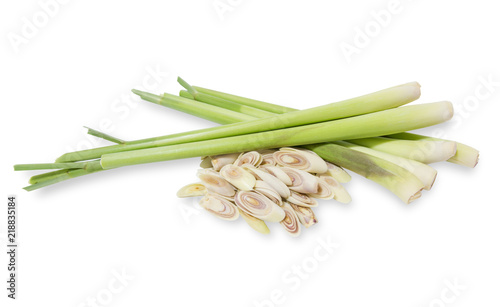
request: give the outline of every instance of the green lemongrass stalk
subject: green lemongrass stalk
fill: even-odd
[[[223,154],[289,146],[296,146],[348,139],[371,137],[390,134],[417,129],[437,124],[450,119],[453,114],[453,108],[450,102],[443,101],[434,103],[406,106],[348,118],[296,127],[217,139],[152,148],[101,155],[101,166],[105,169],[109,169],[123,166],[202,156]],[[292,112],[285,115],[299,112]]]
[[[31,185],[23,188],[30,192],[31,191],[45,187],[62,181],[86,175],[97,172],[102,171],[103,169],[100,164],[100,161],[94,161],[87,163],[86,168],[76,169],[70,169],[60,170],[39,175],[33,176],[30,180]]]
[[[242,105],[220,98],[212,96],[202,93],[198,93],[194,96],[187,91],[183,90],[179,92],[179,96],[185,98],[199,101],[215,106],[221,107],[229,110],[248,115],[258,118],[268,117],[276,115],[278,113],[274,113],[244,105]]]
[[[313,151],[327,161],[337,164],[358,174],[383,186],[392,192],[404,202],[408,204],[421,196],[421,191],[424,187],[424,184],[408,170],[384,159],[350,149],[334,142],[334,143],[315,144],[302,146]]]
[[[132,92],[140,96],[142,99],[180,111],[186,113],[190,114],[194,113],[199,114],[201,118],[208,119],[214,117],[213,110],[210,106],[193,103],[193,100],[166,93],[164,93],[162,97],[141,91],[133,89]],[[219,120],[221,124],[229,124],[234,123],[234,119],[237,118],[241,121],[253,119],[253,116],[248,115],[236,112],[229,112],[221,116]]]
[[[479,151],[476,149],[467,145],[457,142],[456,143],[457,148],[455,155],[447,160],[449,162],[468,167],[473,168],[477,165],[479,157]],[[431,137],[410,133],[400,133],[398,134],[388,135],[384,137],[404,140],[425,141],[450,141],[448,140]]]
[[[178,82],[187,90],[188,96],[186,94],[182,94],[179,96],[186,98],[193,99],[198,101],[202,101],[211,105],[222,107],[226,109],[240,113],[249,115],[258,118],[269,117],[277,114],[272,112],[271,112],[249,106],[244,105],[213,96],[203,93],[199,92],[182,79],[183,78],[178,77]]]
[[[221,108],[165,93],[162,97],[148,93],[134,90],[142,99],[178,110],[223,124],[227,125],[192,131],[159,137],[127,142],[123,145],[116,145],[68,153],[58,158],[55,162],[72,162],[98,158],[102,155],[112,153],[198,141],[246,134],[310,124],[375,112],[404,105],[420,97],[420,88],[418,83],[414,82],[390,88],[362,96],[342,101],[300,111],[286,113],[266,118],[250,120],[252,116],[247,115],[228,110],[222,113],[218,112]]]
[[[377,137],[373,138],[365,138],[347,139],[349,142],[376,150],[399,156],[427,164],[437,162],[445,161],[454,156],[456,152],[456,143],[449,141],[429,141],[425,140],[419,141],[401,140],[382,137]]]
[[[127,143],[125,141],[110,135],[99,131],[88,127],[83,127],[85,128],[89,131],[86,132],[90,135],[118,144],[123,144]]]
[[[48,163],[26,164],[18,164],[14,165],[14,169],[15,171],[36,170],[57,169],[78,169],[85,168],[87,164],[87,162],[78,162],[76,163]]]
[[[201,102],[205,102],[204,101],[199,99],[195,99],[193,95],[192,95],[186,90],[180,90],[179,92],[179,96],[184,98],[201,101]],[[217,105],[222,108],[230,110],[228,109],[230,108],[226,108],[224,104]],[[230,101],[228,100],[223,100],[222,98],[218,98],[222,101]],[[211,96],[213,98],[217,98],[219,97]],[[281,113],[272,113],[275,114],[283,114]],[[243,106],[242,104],[241,106]],[[208,94],[207,95],[208,97]]]
[[[215,97],[222,98],[245,105],[250,106],[264,110],[271,110],[275,113],[280,114],[298,110],[292,108],[286,107],[252,99],[212,90],[196,86],[192,87],[199,92],[211,95]],[[447,160],[449,162],[460,165],[473,168],[477,165],[479,157],[479,151],[474,148],[456,141],[457,148],[454,156]],[[445,141],[450,141],[443,139],[430,137],[412,133],[403,132],[398,134],[385,136],[387,137],[399,139],[410,140]],[[181,91],[181,95],[184,97],[190,98],[186,91]]]
[[[277,114],[281,114],[296,111],[296,109],[291,108],[284,106],[269,103],[261,101],[230,94],[217,91],[197,86],[192,86],[192,88],[201,93],[204,93],[212,96],[217,97],[230,101],[260,109]],[[415,82],[416,86],[417,84],[420,89],[420,86]]]
[[[437,175],[437,171],[429,165],[413,160],[408,159],[398,156],[379,151],[344,141],[340,141],[336,143],[351,149],[375,156],[385,160],[391,162],[404,168],[416,176],[424,185],[424,189],[430,190],[435,180]]]
[[[62,169],[60,170],[54,171],[40,174],[30,177],[29,182],[30,184],[34,184],[43,181],[48,180],[60,175],[61,175],[68,171],[66,169]]]

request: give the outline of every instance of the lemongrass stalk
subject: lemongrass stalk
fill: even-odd
[[[449,162],[468,167],[473,168],[477,165],[479,157],[479,151],[473,147],[457,142],[456,143],[457,148],[455,155],[447,160]],[[384,136],[390,138],[406,140],[425,141],[447,141],[449,140],[425,136],[406,132],[404,133],[395,134]]]
[[[53,171],[40,174],[30,177],[29,182],[32,186],[33,185],[38,183],[41,188],[45,186],[50,185],[43,182],[51,182],[56,183],[73,177],[67,175],[68,171],[71,174],[77,172],[83,169],[61,169],[59,170]],[[86,175],[92,173],[102,170],[99,161],[95,161],[94,166],[99,166],[98,168],[94,167],[87,166],[84,170]],[[35,188],[29,190],[35,190]]]
[[[43,176],[39,175],[35,183],[34,183],[29,186],[23,188],[26,190],[31,191],[45,187],[62,181],[102,171],[103,169],[101,166],[99,161],[92,161],[87,164],[85,168],[79,169],[68,169],[56,171],[50,173],[42,174]]]
[[[282,106],[265,102],[216,91],[197,86],[193,86],[198,92],[205,93],[217,97],[222,98],[245,105],[251,106],[265,110],[269,110],[277,114],[280,114],[288,112],[297,111],[297,109]],[[457,142],[456,141],[457,149],[455,155],[447,160],[448,162],[472,168],[477,165],[479,157],[479,151],[473,147]],[[384,136],[391,138],[409,140],[445,141],[449,141],[449,140],[431,137],[407,132]]]
[[[29,191],[33,191],[54,184],[73,178],[80,176],[82,176],[88,174],[87,172],[86,172],[82,169],[78,169],[76,170],[65,170],[68,172],[61,173],[57,175],[53,176],[49,176],[47,177],[43,180],[38,180],[38,181],[23,188],[24,190]],[[76,176],[71,176],[74,175]]]
[[[379,136],[426,127],[440,123],[450,119],[453,114],[453,108],[451,102],[437,102],[433,103],[407,106],[338,120],[283,129],[197,142],[114,153],[102,155],[101,160],[101,166],[105,169],[131,165],[194,157],[202,155],[214,155],[255,150],[276,147],[297,146],[331,141]]]
[[[386,160],[347,148],[337,144],[326,143],[324,144],[306,145],[305,147],[315,152],[324,159],[335,164],[340,165],[369,179],[387,188],[397,196],[405,203],[409,203],[420,197],[420,192],[424,187],[423,183],[409,171],[393,163]]]
[[[249,106],[267,111],[278,114],[281,114],[297,110],[295,109],[284,106],[269,103],[257,100],[247,98],[239,96],[221,92],[197,86],[192,86],[196,91],[203,93],[216,97],[235,102],[240,104]]]
[[[166,93],[162,94],[162,97],[141,91],[133,89],[132,92],[140,96],[144,100],[168,107],[182,112],[190,114],[194,114],[198,117],[206,119],[212,118],[214,114],[213,108],[208,105],[200,105],[193,102],[193,100]],[[253,116],[248,115],[237,112],[232,111],[222,115],[219,119],[219,123],[224,124],[234,123],[234,118],[238,118],[240,121],[253,119]]]
[[[85,168],[87,164],[87,162],[78,162],[76,163],[46,163],[24,164],[18,164],[14,165],[14,170],[17,171],[36,170],[57,169],[78,169]]]
[[[437,171],[429,165],[413,160],[390,154],[369,148],[344,141],[336,142],[348,148],[378,157],[391,162],[400,166],[406,169],[415,175],[424,185],[424,189],[430,190],[435,180],[437,175]]]
[[[456,143],[449,141],[428,141],[424,140],[420,141],[400,140],[381,137],[376,137],[372,138],[358,138],[350,140],[346,139],[351,143],[367,147],[379,151],[399,156],[427,164],[437,162],[445,161],[454,156],[456,152]]]
[[[200,93],[206,94],[215,98],[220,98],[225,100],[252,107],[271,112],[277,114],[282,114],[290,112],[297,111],[297,109],[261,101],[243,97],[223,92],[213,90],[197,86],[190,86],[195,90]],[[414,101],[420,97],[420,85],[416,82],[411,82],[403,85],[410,85],[414,90],[413,94],[415,98]],[[184,94],[184,97],[190,98],[190,97]],[[204,101],[200,99],[200,101]]]
[[[214,106],[222,107],[229,110],[248,115],[258,118],[267,117],[276,115],[276,113],[269,112],[264,110],[244,105],[239,104],[232,101],[226,100],[221,98],[198,92],[194,96],[186,90],[180,90],[179,93],[179,97],[182,97],[188,99],[200,101]]]
[[[88,131],[87,133],[96,137],[118,144],[124,144],[127,142],[125,141],[100,131],[88,127],[84,127],[89,130]]]
[[[304,125],[375,112],[404,105],[420,97],[420,88],[418,83],[409,83],[362,96],[301,111],[291,112],[260,119],[248,120],[254,117],[228,110],[221,112],[221,108],[165,93],[162,97],[148,93],[134,90],[144,100],[159,104],[222,124],[233,123],[232,124],[159,137],[127,142],[127,145],[116,145],[87,150],[68,153],[58,158],[55,162],[71,162],[97,158],[104,154],[184,143],[266,131]]]
[[[67,172],[67,170],[66,169],[62,169],[60,170],[54,171],[40,174],[30,177],[29,182],[31,184],[35,184],[35,183],[43,181],[48,180],[55,177],[63,174]]]
[[[211,96],[207,94],[195,91],[191,93],[182,89],[179,93],[180,97],[191,99],[204,102],[212,105],[226,108],[226,109],[256,117],[262,118],[276,115],[276,113],[269,112],[264,110],[240,104],[217,97]]]

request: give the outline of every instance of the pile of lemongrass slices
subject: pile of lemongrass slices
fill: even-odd
[[[241,215],[252,228],[261,233],[267,234],[270,230],[264,222],[279,222],[290,235],[297,236],[301,233],[301,224],[306,228],[314,225],[317,221],[312,208],[318,206],[316,199],[334,199],[342,203],[347,203],[351,201],[351,197],[341,184],[349,181],[351,177],[345,170],[333,164],[326,162],[314,152],[304,149],[285,147],[276,150],[251,151],[238,154],[226,154],[202,158],[201,169],[196,173],[201,182],[187,185],[177,192],[177,197],[187,197],[204,196],[200,201],[201,207],[221,219],[232,221],[237,219]]]

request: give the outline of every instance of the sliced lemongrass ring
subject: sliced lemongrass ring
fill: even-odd
[[[177,193],[177,197],[181,198],[190,197],[202,196],[206,194],[207,193],[207,189],[206,188],[203,184],[199,183],[193,183],[185,186],[180,189]]]
[[[222,219],[231,221],[235,220],[239,217],[239,213],[238,209],[235,204],[217,195],[208,193],[200,201],[200,205],[209,212],[214,215]]]
[[[285,213],[285,217],[284,218],[280,223],[289,234],[295,237],[299,235],[301,231],[301,228],[299,219],[297,215],[294,210],[289,203],[285,202],[282,208],[284,208],[283,209]]]
[[[233,196],[236,192],[233,186],[226,180],[216,172],[212,170],[205,169],[201,170],[198,170],[197,175],[200,179],[202,183],[207,189],[209,191],[229,197]]]
[[[314,173],[322,173],[326,172],[328,168],[325,161],[320,157],[316,154],[308,150],[305,150],[288,147],[284,147],[272,155],[278,164],[284,166],[302,170],[307,172]]]
[[[237,191],[235,198],[235,202],[238,207],[244,212],[253,216],[259,219],[270,222],[279,222],[286,216],[282,208],[263,195],[252,191]]]

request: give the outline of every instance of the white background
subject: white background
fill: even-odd
[[[212,1],[69,1],[58,6],[47,20],[38,1],[24,1],[2,1],[0,8],[0,64],[2,153],[1,172],[2,206],[0,224],[5,247],[6,195],[16,194],[19,202],[19,270],[18,301],[6,299],[7,257],[3,251],[0,256],[1,306],[89,306],[93,298],[98,306],[369,306],[490,306],[499,305],[500,271],[498,177],[499,166],[497,141],[500,88],[498,84],[472,104],[481,78],[500,81],[499,8],[494,1],[400,1],[382,26],[374,16],[392,6],[389,1],[220,1],[233,8],[219,15]],[[213,126],[210,122],[135,99],[129,91],[145,82],[152,84],[151,91],[177,93],[180,87],[174,80],[178,75],[197,85],[302,109],[368,93],[413,80],[422,84],[421,102],[452,100],[456,110],[455,120],[441,126],[449,139],[464,142],[481,150],[481,161],[474,170],[447,163],[435,164],[440,173],[433,189],[411,205],[405,205],[385,189],[355,174],[346,186],[354,199],[348,206],[325,200],[316,211],[320,223],[292,239],[278,224],[270,226],[272,235],[264,236],[253,231],[242,220],[226,223],[196,208],[195,201],[177,199],[175,193],[179,187],[195,180],[198,158],[124,168],[72,180],[29,193],[21,189],[34,172],[14,173],[11,166],[16,163],[50,162],[65,151],[107,144],[85,134],[84,124],[126,139],[136,139]],[[33,17],[39,18],[36,32],[16,46],[11,41]],[[311,258],[320,247],[318,240],[338,242],[332,254],[322,254],[321,262]],[[341,50],[342,41],[360,49],[348,59]],[[290,271],[294,265],[310,272],[299,277]],[[124,271],[131,279],[119,284],[114,277]],[[354,41],[368,27],[369,41]],[[450,283],[459,283],[458,289],[450,289]],[[438,128],[429,128],[424,133],[431,134]],[[150,71],[159,70],[155,80]]]

